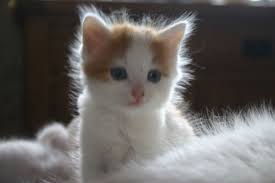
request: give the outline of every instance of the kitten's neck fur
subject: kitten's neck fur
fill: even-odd
[[[165,105],[158,108],[154,108],[149,110],[143,109],[135,109],[117,108],[113,106],[109,106],[101,101],[97,101],[96,98],[92,97],[91,92],[89,95],[85,95],[86,99],[84,102],[90,107],[85,107],[85,110],[89,110],[90,114],[95,113],[98,115],[107,116],[112,116],[112,118],[116,120],[113,121],[106,121],[106,123],[114,123],[114,121],[117,128],[122,128],[127,131],[128,135],[137,138],[137,136],[144,137],[144,134],[148,133],[148,135],[152,136],[156,136],[161,130],[161,128],[165,126],[165,119],[166,109]],[[141,132],[142,132],[142,136],[140,136]],[[100,123],[102,122],[96,121]]]

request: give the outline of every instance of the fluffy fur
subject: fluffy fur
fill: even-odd
[[[69,155],[69,151],[70,145],[68,140],[69,136],[68,132],[66,128],[60,124],[55,123],[44,128],[38,133],[36,141],[24,140],[13,140],[2,142],[0,144],[0,182],[7,183],[46,183],[50,182],[63,183],[75,183],[77,180],[77,172],[72,163],[71,159]]]
[[[152,162],[146,162],[143,164],[132,163],[124,167],[122,171],[111,176],[101,183],[162,183],[166,182],[177,183],[191,183],[189,182],[204,183],[222,182],[227,183],[242,183],[246,182],[255,183],[268,183],[275,182],[275,140],[274,136],[275,132],[275,115],[270,111],[252,111],[245,115],[233,115],[229,121],[218,121],[228,125],[219,125],[213,122],[214,130],[208,129],[209,135],[206,135],[183,147],[176,149]],[[210,135],[213,131],[214,135]]]
[[[182,56],[183,50],[183,41],[189,34],[191,27],[190,21],[182,17],[176,21],[170,22],[162,20],[151,21],[148,17],[139,22],[135,22],[128,18],[127,13],[114,13],[108,17],[92,6],[92,8],[82,8],[82,14],[79,40],[73,50],[72,63],[74,71],[72,75],[76,80],[80,79],[80,95],[78,99],[78,105],[81,123],[80,141],[81,145],[81,165],[83,182],[98,178],[118,168],[130,160],[140,161],[147,159],[153,159],[177,145],[182,145],[193,139],[194,135],[192,128],[178,110],[175,104],[177,97],[176,90],[180,81],[188,82],[189,76],[185,66],[189,61]],[[125,67],[128,77],[122,81],[113,80],[109,71],[113,67]],[[160,82],[156,83],[149,82],[146,77],[151,69],[158,69],[162,74]],[[139,93],[138,99],[134,98],[135,93]]]
[[[109,15],[108,17],[94,8],[84,8],[81,27],[78,40],[74,47],[71,62],[74,69],[71,74],[74,79],[79,93],[78,104],[80,116],[71,123],[68,130],[61,125],[55,124],[48,127],[39,132],[36,141],[21,140],[2,142],[0,146],[0,182],[41,183],[89,183],[98,182],[100,177],[100,183],[182,183],[189,182],[204,183],[223,182],[227,183],[258,182],[268,183],[275,182],[275,137],[275,116],[271,110],[252,110],[245,114],[231,115],[225,119],[213,117],[211,128],[200,128],[195,130],[203,132],[200,137],[196,138],[185,117],[180,114],[175,103],[179,99],[176,91],[179,81],[187,82],[190,76],[185,68],[188,61],[180,54],[183,50],[183,38],[190,28],[181,18],[171,23],[160,21],[156,24],[149,19],[144,19],[138,23],[133,22],[128,18],[126,13]],[[117,65],[125,67],[131,79],[119,82],[113,81],[108,71],[112,67]],[[134,105],[128,106],[128,101],[132,99],[130,94],[133,82],[138,80],[145,97]],[[161,82],[152,84],[144,79],[151,68],[159,69],[163,75]],[[81,182],[79,178],[79,165],[83,175]]]

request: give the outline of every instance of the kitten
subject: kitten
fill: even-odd
[[[148,162],[144,164],[131,163],[123,168],[120,172],[114,174],[100,183],[188,183],[192,182],[201,183],[213,183],[217,182],[232,183],[243,183],[247,182],[254,183],[268,183],[275,182],[275,140],[274,136],[275,132],[275,116],[273,112],[261,111],[253,111],[244,116],[236,115],[230,120],[234,124],[232,128],[226,127],[218,127],[219,130],[212,135],[207,135],[197,139],[183,147],[177,149],[163,156],[152,162]],[[219,123],[213,122],[214,126]]]
[[[77,172],[72,163],[71,158],[69,155],[70,149],[69,139],[69,135],[67,129],[60,124],[55,123],[46,127],[39,132],[36,140],[16,140],[4,141],[0,143],[0,182],[7,183],[46,183],[50,182],[63,183],[75,183],[77,180]]]
[[[182,45],[183,41],[190,31],[190,25],[186,19],[181,18],[168,24],[163,21],[156,25],[148,19],[144,18],[141,23],[133,22],[128,18],[126,13],[115,14],[107,16],[93,7],[91,8],[84,8],[80,33],[80,41],[74,49],[72,60],[80,60],[81,66],[73,62],[74,76],[79,77],[82,87],[83,87],[78,99],[78,105],[81,123],[80,141],[81,155],[82,183],[101,177],[110,172],[117,169],[130,160],[140,161],[141,160],[152,159],[178,145],[184,144],[195,137],[191,127],[184,116],[180,114],[174,101],[180,95],[176,95],[176,88],[180,80],[187,82],[189,74],[183,71],[188,61],[179,54],[184,51]]]

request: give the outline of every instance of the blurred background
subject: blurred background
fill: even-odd
[[[32,136],[40,127],[53,120],[69,123],[75,113],[75,103],[69,98],[70,82],[67,73],[68,66],[67,61],[69,51],[68,47],[73,40],[78,24],[77,5],[94,3],[107,13],[114,9],[128,8],[132,16],[137,19],[144,14],[150,14],[154,16],[162,15],[174,18],[186,12],[195,12],[198,16],[196,31],[188,43],[189,53],[193,60],[192,68],[194,72],[195,79],[183,94],[190,105],[191,111],[202,114],[212,110],[223,113],[225,109],[239,110],[245,106],[266,103],[273,105],[275,101],[275,6],[275,0],[144,0],[140,1],[128,0],[93,1],[83,0],[53,0],[49,1],[43,0],[0,0],[0,137],[23,136]]]

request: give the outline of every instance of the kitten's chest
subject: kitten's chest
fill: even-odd
[[[83,115],[82,114],[83,119],[82,132],[85,133],[91,137],[92,138],[87,138],[92,141],[104,142],[105,145],[107,142],[109,147],[112,144],[117,144],[121,143],[125,141],[121,135],[120,131],[121,121],[124,121],[123,120],[122,116],[110,114],[107,114],[103,112],[95,111],[90,111],[92,112],[88,112]]]
[[[146,159],[150,158],[159,151],[158,147],[160,147],[160,140],[159,133],[156,133],[156,127],[149,123],[153,120],[158,120],[153,118],[150,116],[141,116],[137,117],[129,116],[122,114],[114,114],[110,113],[108,114],[89,112],[86,116],[85,125],[83,125],[83,130],[89,135],[93,138],[83,138],[89,139],[89,143],[93,143],[102,148],[103,153],[106,154],[106,159],[114,159],[111,157],[116,157],[116,159],[120,159],[120,161],[124,161],[128,159]]]

